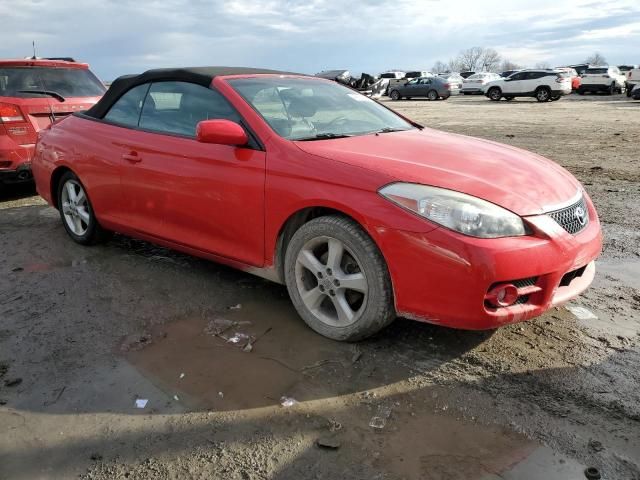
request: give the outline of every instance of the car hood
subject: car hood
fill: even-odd
[[[567,171],[552,161],[533,153],[510,146],[489,141],[425,128],[424,130],[414,130],[319,141],[295,142],[298,147],[308,153],[376,171],[393,180],[441,187],[469,194],[489,201],[522,216],[540,214],[554,209],[572,199],[581,187],[578,181]]]

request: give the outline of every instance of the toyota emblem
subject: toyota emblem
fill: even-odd
[[[587,222],[587,217],[586,212],[584,208],[580,206],[579,206],[575,209],[574,214],[575,218],[577,219],[581,226],[584,226]]]

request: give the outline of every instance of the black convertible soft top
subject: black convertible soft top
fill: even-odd
[[[117,100],[126,92],[135,86],[152,81],[182,81],[199,84],[208,87],[216,76],[241,75],[266,74],[297,75],[303,75],[298,73],[243,67],[212,67],[194,67],[153,69],[137,75],[125,75],[117,78],[104,95],[95,105],[83,114],[100,119],[106,114],[113,104]]]

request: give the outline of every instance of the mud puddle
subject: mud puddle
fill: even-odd
[[[188,407],[193,409],[238,410],[279,404],[284,395],[303,401],[338,393],[325,387],[332,384],[314,377],[319,368],[340,370],[351,363],[358,347],[334,342],[320,336],[305,326],[287,299],[273,300],[265,304],[257,302],[251,304],[232,306],[229,310],[207,318],[195,317],[178,320],[152,330],[147,346],[127,352],[126,358],[171,397],[175,396]]]
[[[313,455],[326,455],[323,461],[351,464],[360,462],[371,472],[389,472],[392,478],[514,480],[542,479],[584,479],[584,466],[508,429],[495,425],[486,425],[461,417],[454,407],[449,408],[446,388],[435,386],[411,386],[409,369],[386,361],[384,368],[372,368],[372,364],[383,362],[385,353],[377,350],[384,340],[355,345],[331,341],[307,328],[286,298],[273,298],[232,306],[229,310],[207,317],[187,317],[153,328],[138,348],[123,344],[125,359],[166,393],[169,402],[178,402],[194,412],[207,411],[214,416],[220,414],[249,415],[258,423],[270,424],[276,430],[281,423],[307,439]],[[296,399],[291,406],[281,406],[282,397]],[[327,441],[333,448],[317,446],[318,438]],[[402,347],[388,344],[385,349]]]

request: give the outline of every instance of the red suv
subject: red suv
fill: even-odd
[[[47,127],[54,121],[77,111],[86,110],[96,103],[105,91],[105,87],[89,69],[87,64],[64,60],[42,59],[25,59],[21,60],[0,60],[0,183],[18,183],[32,180],[31,163],[38,131]]]

